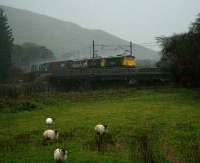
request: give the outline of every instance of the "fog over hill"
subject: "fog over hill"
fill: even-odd
[[[68,22],[42,15],[25,10],[8,7],[4,6],[0,6],[5,12],[8,18],[8,22],[12,29],[16,44],[21,44],[25,42],[31,42],[46,46],[47,48],[52,50],[58,58],[65,57],[65,58],[90,57],[91,55],[89,46],[91,46],[93,39],[97,43],[108,45],[129,45],[129,42],[111,34],[101,30],[97,30],[87,29],[80,26],[71,22]],[[158,53],[152,50],[136,44],[133,44],[133,54],[139,59],[147,59],[158,60],[159,56]],[[108,55],[116,55],[120,53],[120,47],[111,50],[105,49],[99,49],[98,54],[103,56]]]

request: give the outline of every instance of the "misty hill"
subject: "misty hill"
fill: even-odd
[[[69,22],[63,21],[53,18],[35,13],[25,10],[17,9],[9,7],[4,6],[0,6],[4,10],[7,15],[9,24],[13,30],[13,34],[15,39],[15,44],[22,44],[25,42],[31,42],[46,46],[47,48],[52,50],[58,58],[63,57],[67,58],[72,57],[87,57],[91,56],[89,47],[91,44],[92,40],[94,40],[98,43],[104,44],[119,45],[125,45],[130,43],[113,35],[108,33],[101,30],[93,30],[84,28],[76,24]],[[139,45],[133,43],[133,52],[137,59],[148,59],[157,60],[159,57],[158,53],[154,51]],[[114,51],[110,52],[99,52],[99,55],[112,55],[118,52]]]

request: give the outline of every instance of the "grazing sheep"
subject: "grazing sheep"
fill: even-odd
[[[97,135],[102,135],[106,132],[107,126],[108,125],[99,124],[95,126],[95,130]]]
[[[45,130],[43,134],[43,142],[45,143],[49,140],[58,140],[58,138],[59,134],[57,130],[55,130],[47,129],[49,130]]]
[[[55,123],[55,119],[51,117],[47,117],[49,118],[46,118],[46,123],[47,125],[51,125]]]
[[[94,129],[95,129],[96,135],[96,140],[97,150],[100,151],[101,151],[101,150],[103,147],[103,136],[107,131],[107,125],[101,124],[97,124],[99,125],[96,125]]]
[[[54,152],[54,160],[57,162],[65,162],[63,161],[67,159],[67,152],[68,154],[67,150],[65,150],[61,148],[57,148]]]

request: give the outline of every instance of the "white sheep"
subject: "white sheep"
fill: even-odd
[[[51,117],[46,118],[46,121],[45,121],[47,125],[51,125],[55,123],[55,119]]]
[[[61,148],[57,148],[54,152],[54,160],[57,162],[65,162],[63,161],[67,159],[67,157],[68,151]]]
[[[106,132],[107,128],[107,125],[101,124],[97,124],[99,125],[96,125],[94,129],[95,129],[97,135],[102,135]]]
[[[47,129],[49,130],[45,130],[43,134],[43,139],[44,143],[49,140],[58,140],[59,134],[57,130]]]
[[[96,135],[96,140],[97,150],[100,151],[103,149],[103,137],[104,135],[107,131],[107,125],[101,124],[97,124],[99,125],[96,125],[94,129],[95,129]]]

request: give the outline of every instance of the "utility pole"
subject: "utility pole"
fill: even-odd
[[[130,54],[132,57],[132,41],[130,41]]]
[[[93,39],[92,50],[93,55],[92,57],[94,60],[95,56],[95,46],[94,41]]]

